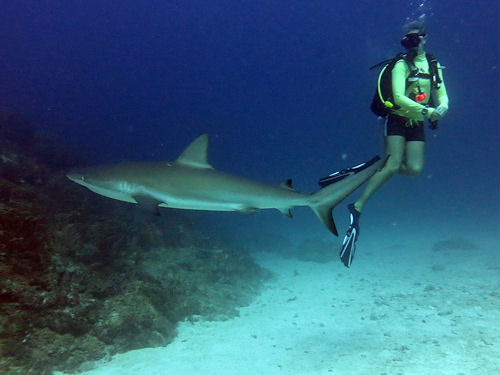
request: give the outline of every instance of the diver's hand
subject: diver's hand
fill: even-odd
[[[448,106],[444,105],[441,104],[431,112],[429,116],[429,120],[432,122],[440,120],[443,116],[445,116],[448,110]]]

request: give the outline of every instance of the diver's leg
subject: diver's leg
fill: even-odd
[[[400,170],[405,150],[406,142],[404,136],[395,135],[391,135],[385,137],[386,149],[386,155],[391,155],[383,168],[372,176],[361,196],[354,204],[355,209],[360,213],[368,199],[389,179]]]
[[[410,141],[406,143],[405,158],[405,162],[401,164],[401,166],[398,173],[408,176],[414,177],[418,176],[421,172],[423,168],[424,164],[424,158],[425,142],[421,141]]]
[[[356,243],[359,236],[359,220],[363,206],[370,197],[391,177],[399,171],[402,161],[405,149],[405,145],[406,141],[404,137],[399,135],[391,135],[385,137],[386,145],[386,154],[390,156],[383,168],[372,176],[367,185],[361,197],[353,204],[349,204],[348,208],[350,215],[350,224],[343,241],[339,255],[342,262],[346,267],[350,267],[353,259],[356,248]]]

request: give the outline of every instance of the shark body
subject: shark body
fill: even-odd
[[[208,135],[204,134],[194,140],[174,162],[157,162],[127,163],[86,168],[68,173],[68,178],[98,194],[114,199],[147,206],[157,212],[159,207],[166,207],[182,209],[221,211],[238,211],[250,214],[262,209],[277,209],[287,216],[292,217],[291,210],[294,206],[309,206],[332,233],[338,235],[332,215],[333,208],[375,173],[383,164],[383,160],[372,160],[370,165],[358,172],[350,175],[340,181],[325,187],[312,194],[306,194],[295,191],[289,179],[280,185],[267,184],[216,170],[207,161]]]

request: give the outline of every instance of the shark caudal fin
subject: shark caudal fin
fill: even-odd
[[[354,167],[342,170],[332,174],[324,178],[320,179],[319,183],[322,188],[311,196],[311,202],[309,205],[314,212],[324,224],[334,235],[338,236],[338,232],[332,214],[333,208],[339,204],[343,200],[385,165],[387,158],[381,159],[378,155],[369,161],[358,165]]]

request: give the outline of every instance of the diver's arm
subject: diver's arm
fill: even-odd
[[[438,73],[440,77],[442,82],[440,88],[435,90],[437,100],[439,104],[439,105],[446,106],[446,108],[448,108],[449,100],[447,94],[446,88],[444,83],[441,66],[438,63]]]
[[[395,65],[392,71],[392,83],[393,95],[395,104],[401,107],[397,112],[403,116],[411,118],[419,121],[424,120],[424,117],[421,111],[427,107],[416,102],[405,95],[406,85],[406,80],[409,73],[407,66],[404,60],[399,60]]]
[[[440,77],[442,82],[439,88],[434,89],[435,96],[439,105],[435,109],[435,110],[430,113],[429,118],[431,122],[437,121],[447,114],[448,110],[448,98],[445,86],[442,80],[442,72],[438,65],[438,73]]]

